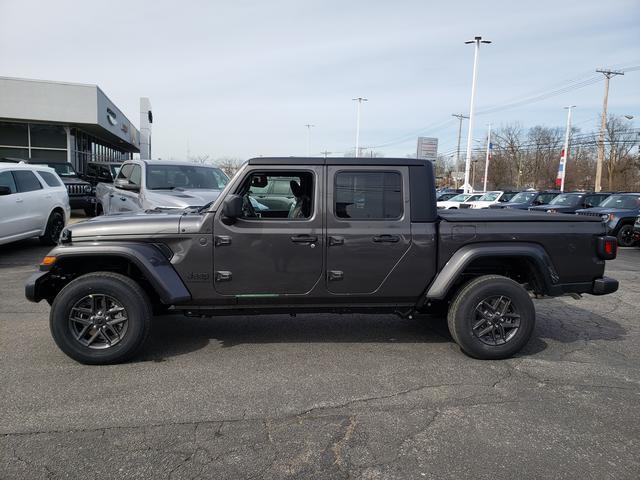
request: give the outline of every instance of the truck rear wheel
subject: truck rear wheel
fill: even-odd
[[[524,347],[532,335],[535,325],[535,310],[531,299],[527,291],[517,283],[509,278],[497,275],[486,275],[472,280],[459,290],[450,306],[447,318],[450,332],[455,341],[466,354],[479,359],[501,359],[510,357]]]
[[[55,342],[64,353],[78,362],[86,364],[107,364],[124,362],[137,353],[149,334],[152,315],[150,303],[144,290],[134,281],[126,276],[109,272],[97,272],[80,276],[64,287],[56,297],[52,305],[50,316],[50,329]]]

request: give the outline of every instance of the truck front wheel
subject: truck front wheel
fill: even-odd
[[[52,305],[50,316],[50,327],[53,338],[60,349],[70,357],[79,362],[87,364],[107,364],[123,362],[134,356],[146,339],[150,330],[152,314],[149,300],[143,289],[134,281],[126,276],[110,272],[96,272],[80,276],[64,287],[56,297]]]
[[[470,281],[459,290],[450,306],[447,318],[450,332],[455,341],[466,354],[479,359],[501,359],[510,357],[524,347],[531,337],[535,324],[535,310],[531,299],[527,291],[517,283],[509,278],[497,275],[486,275]]]

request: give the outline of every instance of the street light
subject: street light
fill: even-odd
[[[310,157],[310,146],[311,128],[316,126],[312,124],[306,124],[303,126],[307,127],[307,134],[306,151],[307,149],[306,156],[309,157]]]
[[[356,129],[355,152],[355,157],[359,157],[359,146],[360,124],[360,111],[361,103],[369,100],[363,97],[357,97],[352,99],[353,101],[357,101],[357,114]]]
[[[469,174],[472,151],[472,138],[473,132],[474,110],[476,89],[478,61],[479,55],[480,44],[489,44],[492,42],[484,39],[483,41],[481,36],[476,36],[473,40],[467,41],[464,44],[475,44],[474,59],[473,74],[470,105],[469,114],[468,130],[467,147],[465,169],[465,179],[463,187],[465,193],[471,193],[472,188],[470,188],[469,181]]]

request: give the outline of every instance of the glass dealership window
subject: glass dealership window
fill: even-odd
[[[335,213],[338,218],[347,219],[385,220],[398,219],[403,215],[402,183],[399,172],[364,172],[346,171],[335,174]]]
[[[31,146],[34,147],[57,148],[67,149],[67,138],[65,130],[62,126],[56,125],[48,125],[30,124]]]
[[[56,162],[67,162],[67,154],[66,150],[57,150],[35,149],[31,149],[31,158],[34,160],[38,160]]]
[[[7,157],[23,159],[25,160],[29,158],[28,152],[28,148],[16,148],[0,147],[0,158],[4,158]]]
[[[0,122],[0,145],[11,146],[21,146],[28,147],[28,129],[27,124],[21,124],[4,122]]]

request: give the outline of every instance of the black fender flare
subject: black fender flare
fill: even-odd
[[[136,266],[142,273],[164,304],[171,305],[186,302],[191,299],[191,295],[184,283],[165,255],[157,246],[147,243],[93,242],[87,245],[75,244],[62,245],[54,248],[47,256],[56,256],[56,266],[66,259],[73,259],[92,256],[124,258]],[[42,293],[45,288],[46,276],[51,272],[40,272],[31,277],[25,287],[25,292],[28,299],[36,302],[45,297]]]
[[[515,243],[497,242],[495,243],[480,243],[467,245],[457,250],[437,275],[427,290],[424,300],[441,300],[445,298],[456,281],[468,265],[476,259],[484,257],[512,257],[525,258],[533,263],[544,285],[546,293],[552,294],[558,289],[556,285],[559,280],[559,276],[546,250],[540,244],[521,242],[523,243]]]

